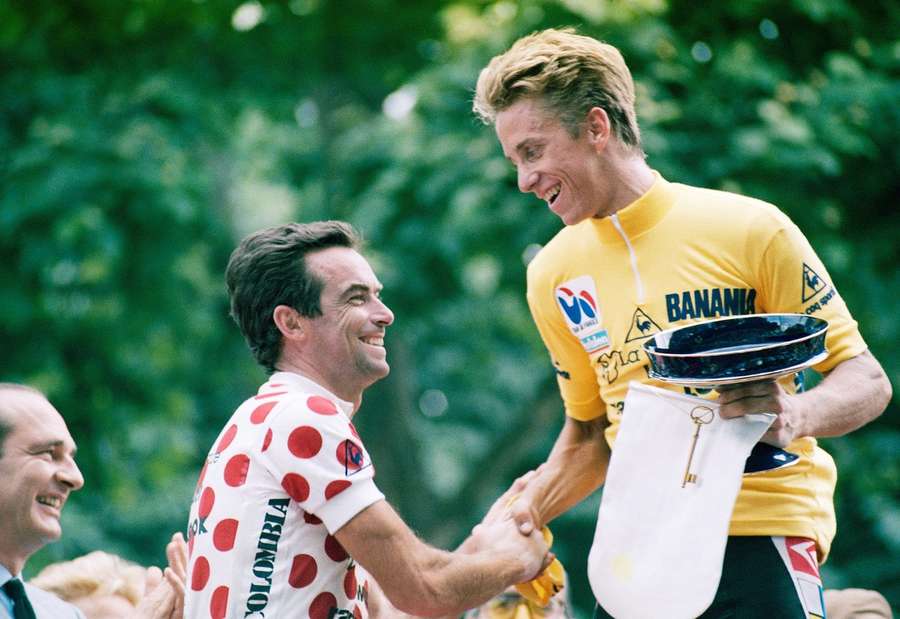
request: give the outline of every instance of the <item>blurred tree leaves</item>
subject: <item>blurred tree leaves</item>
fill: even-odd
[[[67,507],[64,541],[45,550],[30,567],[101,547],[143,562],[159,562],[167,533],[183,526],[200,463],[225,418],[262,378],[228,317],[221,276],[230,251],[244,233],[288,219],[344,218],[361,228],[397,319],[388,337],[393,374],[368,392],[357,422],[379,467],[379,485],[422,536],[445,546],[458,542],[511,479],[542,462],[563,420],[552,372],[522,298],[526,260],[557,231],[560,222],[531,198],[523,197],[491,131],[472,119],[471,96],[479,69],[520,35],[543,27],[571,25],[621,48],[636,79],[643,136],[650,164],[672,180],[738,191],[775,202],[795,219],[817,248],[895,385],[898,381],[897,157],[900,48],[888,30],[900,17],[896,3],[731,1],[700,7],[682,0],[357,2],[312,0],[250,2],[81,0],[67,3],[16,0],[0,4],[0,329],[2,379],[29,382],[44,389],[70,422],[88,484]],[[900,605],[900,424],[895,402],[881,420],[847,437],[824,441],[839,463],[839,534],[825,572],[829,585],[878,588]],[[590,594],[583,574],[598,502],[596,496],[554,524],[557,552],[567,564],[581,616],[589,616]]]

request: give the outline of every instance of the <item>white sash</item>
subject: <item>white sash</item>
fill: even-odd
[[[712,604],[720,579],[730,519],[741,483],[744,461],[776,416],[765,412],[729,420],[719,418],[717,403],[631,381],[609,467],[588,564],[589,582],[600,605],[616,619],[670,618],[691,619],[698,616]],[[701,426],[690,469],[697,481],[682,487],[696,425],[690,414],[695,411],[711,421]]]

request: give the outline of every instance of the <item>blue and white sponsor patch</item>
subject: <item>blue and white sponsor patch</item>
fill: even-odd
[[[566,322],[570,330],[579,340],[584,349],[589,353],[596,352],[610,346],[608,331],[602,328],[602,318],[597,302],[596,287],[593,278],[587,275],[582,275],[566,282],[555,289],[555,297]]]

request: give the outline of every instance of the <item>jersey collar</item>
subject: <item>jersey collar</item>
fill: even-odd
[[[646,193],[624,208],[618,211],[615,215],[628,238],[633,239],[652,228],[667,214],[674,204],[675,192],[671,184],[662,177],[657,171],[653,170],[654,182]],[[617,230],[610,216],[604,218],[588,220],[595,229],[601,241],[605,243],[624,243],[622,236]]]
[[[291,390],[301,390],[307,393],[313,393],[327,398],[334,401],[346,416],[351,417],[353,413],[353,404],[339,398],[321,385],[302,375],[296,373],[283,371],[279,371],[272,374],[267,382],[260,387],[259,393],[262,394],[269,391],[280,390],[278,386],[286,387]]]

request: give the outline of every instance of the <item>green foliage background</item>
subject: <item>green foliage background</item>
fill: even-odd
[[[523,296],[525,260],[561,225],[536,199],[521,195],[491,131],[475,122],[469,108],[478,69],[520,35],[545,27],[571,25],[621,48],[637,80],[641,124],[650,164],[671,180],[737,191],[775,202],[801,226],[818,250],[895,386],[900,382],[898,342],[898,141],[900,44],[895,37],[900,8],[888,0],[732,0],[699,4],[682,0],[368,0],[215,1],[209,0],[8,0],[0,3],[0,368],[1,380],[28,382],[45,390],[70,423],[87,483],[66,508],[64,540],[43,550],[28,566],[31,574],[46,563],[102,547],[143,563],[160,563],[167,534],[183,527],[200,462],[226,417],[263,378],[228,317],[221,276],[230,251],[245,233],[280,221],[343,218],[363,229],[397,321],[388,334],[392,375],[368,391],[358,424],[379,467],[379,485],[421,536],[444,547],[458,543],[512,478],[543,461],[563,420],[552,371],[529,319]],[[839,534],[824,572],[827,586],[877,588],[900,606],[900,424],[896,397],[882,419],[848,437],[823,441],[839,463]],[[589,617],[591,602],[584,571],[599,496],[555,522],[556,550],[568,568],[580,616]]]

